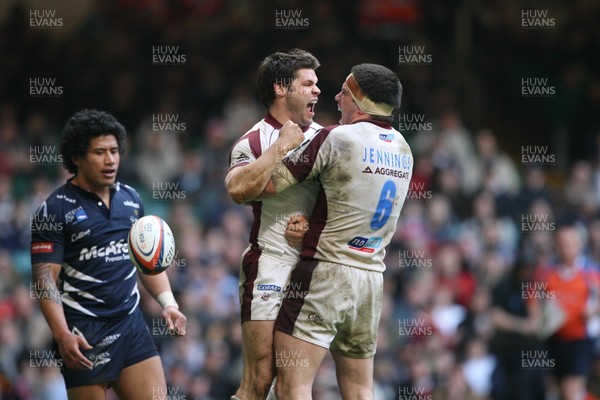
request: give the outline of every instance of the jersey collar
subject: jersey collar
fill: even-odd
[[[274,128],[279,130],[280,129],[281,129],[283,125],[276,120],[269,111],[267,114],[264,119],[265,121],[266,122]],[[306,132],[310,127],[310,125],[302,127],[301,128],[302,132]]]
[[[385,129],[392,129],[391,125],[389,123],[372,119],[362,119],[364,120],[360,120],[353,122],[350,123],[353,124],[354,124],[362,122],[366,122],[371,123]]]
[[[85,196],[89,196],[93,197],[97,199],[101,199],[98,195],[94,193],[84,189],[76,185],[75,185],[71,182],[74,177],[72,177],[68,179],[67,178],[66,185],[72,188],[78,192],[80,194]],[[120,190],[120,184],[119,182],[115,182],[110,188],[109,193],[110,191],[110,193],[111,200],[115,192]]]

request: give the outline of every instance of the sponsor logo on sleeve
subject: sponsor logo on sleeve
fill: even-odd
[[[251,162],[251,161],[250,157],[243,153],[239,155],[234,159],[233,159],[230,166],[234,166],[241,163],[247,163]]]
[[[31,249],[31,253],[33,254],[46,253],[52,253],[53,251],[53,242],[34,242],[36,243],[32,243]]]

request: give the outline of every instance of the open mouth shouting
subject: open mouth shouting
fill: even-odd
[[[315,99],[308,103],[306,107],[307,111],[311,118],[314,117],[315,113],[315,108],[318,101],[319,100]]]

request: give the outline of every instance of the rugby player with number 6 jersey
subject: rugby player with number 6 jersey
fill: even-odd
[[[144,287],[163,307],[162,315],[170,332],[176,335],[185,335],[186,317],[179,311],[166,274],[151,275],[137,274],[127,250],[127,236],[133,223],[145,213],[140,197],[134,189],[116,181],[120,158],[125,149],[126,130],[110,113],[94,110],[83,110],[74,114],[65,124],[61,145],[64,166],[75,175],[51,194],[38,210],[31,224],[32,235],[31,254],[33,282],[36,297],[53,336],[55,346],[62,360],[61,369],[65,382],[69,399],[104,400],[108,386],[112,386],[120,399],[152,399],[156,393],[166,393],[165,377],[158,352],[138,305],[140,298],[137,283],[138,276]]]
[[[413,168],[412,152],[403,136],[391,126],[393,109],[400,106],[402,87],[395,73],[385,67],[374,64],[360,64],[353,67],[336,97],[341,116],[340,124],[322,129],[308,143],[304,143],[275,168],[270,180],[266,184],[263,196],[281,193],[301,182],[317,180],[321,185],[300,256],[301,260],[292,271],[289,286],[275,324],[274,347],[278,370],[275,394],[270,393],[268,399],[305,400],[312,398],[312,383],[328,349],[336,362],[338,384],[343,399],[373,399],[373,359],[382,304],[385,247],[391,242],[408,190]]]

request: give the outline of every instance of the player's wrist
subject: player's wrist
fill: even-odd
[[[285,140],[282,140],[282,142],[278,143],[276,147],[275,146],[276,156],[276,161],[281,162],[290,150],[294,149],[293,148],[290,143],[285,142]]]
[[[159,294],[156,299],[157,301],[162,307],[164,309],[168,307],[173,307],[179,310],[179,306],[172,292],[168,291],[164,291]]]
[[[62,342],[63,340],[73,334],[72,333],[72,332],[67,329],[62,329],[58,330],[52,331],[52,336],[54,341],[58,343]]]

